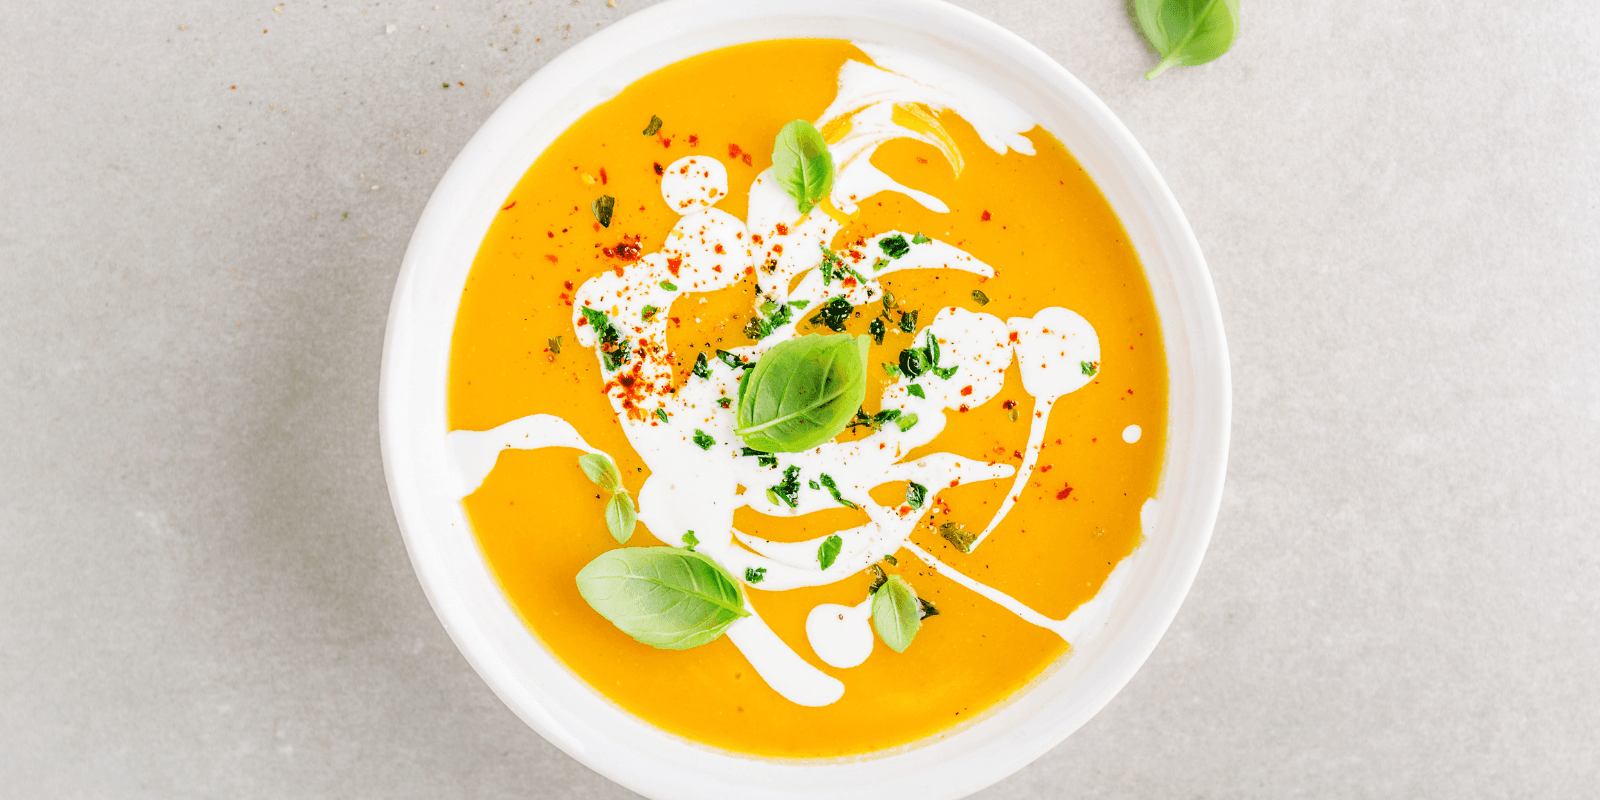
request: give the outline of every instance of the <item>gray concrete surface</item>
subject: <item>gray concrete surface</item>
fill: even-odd
[[[442,631],[411,572],[389,505],[378,453],[376,391],[387,307],[405,242],[433,186],[469,136],[511,89],[556,54],[641,4],[598,0],[224,3],[195,0],[85,4],[5,0],[0,36],[0,477],[0,795],[19,798],[628,797],[530,732],[489,693]],[[1236,50],[1212,65],[1142,80],[1153,61],[1118,0],[966,0],[966,5],[1029,38],[1083,78],[1139,136],[1185,208],[1212,266],[1232,348],[1237,407],[1228,487],[1211,553],[1168,637],[1124,693],[1077,735],[982,798],[1591,796],[1600,777],[1600,543],[1595,539],[1600,445],[1600,162],[1600,7],[1589,1],[1505,3],[1482,0],[1248,2]]]

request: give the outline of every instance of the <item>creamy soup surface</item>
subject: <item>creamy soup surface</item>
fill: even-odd
[[[504,203],[479,251],[461,301],[452,347],[448,401],[453,474],[485,559],[528,628],[579,677],[615,704],[667,731],[716,748],[768,757],[813,758],[866,754],[945,734],[1008,699],[1097,630],[1154,509],[1167,429],[1167,367],[1151,292],[1118,218],[1071,153],[1020,109],[962,74],[880,46],[829,40],[777,40],[712,51],[650,74],[580,118],[539,157]],[[599,556],[622,547],[690,547],[719,566],[742,590],[746,613],[707,644],[661,650],[623,633],[580,595],[576,575]],[[853,427],[806,452],[749,454],[736,422],[740,378],[772,348],[803,336],[866,336],[866,394]],[[835,164],[830,192],[806,214],[772,169],[775,140],[792,119],[814,124]],[[921,606],[914,638],[898,653],[874,627],[872,592],[890,578],[912,589]],[[631,540],[619,545],[607,524],[609,498],[578,466],[585,452],[612,459],[639,519]]]

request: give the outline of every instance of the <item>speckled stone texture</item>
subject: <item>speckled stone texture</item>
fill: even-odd
[[[195,0],[84,4],[6,0],[0,42],[0,476],[0,795],[22,798],[610,798],[630,795],[549,746],[498,702],[450,643],[413,576],[386,495],[377,439],[377,380],[386,313],[403,249],[432,187],[471,134],[512,89],[557,53],[641,5],[598,0],[224,3]],[[1600,6],[1588,0],[1512,3],[1483,0],[1247,2],[1237,48],[1214,64],[1142,80],[1154,61],[1119,0],[966,0],[964,4],[1032,40],[1084,80],[1130,127],[1173,187],[1211,264],[1232,350],[1236,414],[1227,489],[1211,550],[1188,601],[1146,667],[1090,725],[982,798],[1582,797],[1600,782],[1600,502],[1600,200]]]

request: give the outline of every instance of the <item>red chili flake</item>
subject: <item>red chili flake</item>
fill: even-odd
[[[672,141],[664,137],[660,137],[659,140],[664,148],[670,148]]]
[[[674,277],[678,277],[682,259],[679,257],[669,257],[667,264],[670,274]]]
[[[959,484],[959,479],[952,479],[949,484],[950,487],[953,488],[957,487]]]
[[[725,250],[722,244],[719,243],[714,246],[714,252],[717,254],[724,254]]]
[[[721,265],[714,265],[712,268],[715,273],[721,273],[723,270]]]
[[[961,396],[970,396],[973,391],[973,387],[970,385],[963,387],[960,391]]]
[[[555,235],[553,231],[547,231],[547,238],[554,238],[554,234]]]
[[[959,406],[959,412],[966,413],[971,409],[965,403]]]
[[[1054,468],[1052,463],[1048,465],[1044,465],[1040,467],[1040,472],[1043,473],[1047,472]]]
[[[559,259],[556,255],[550,254],[545,254],[545,258],[552,263],[557,263]]]
[[[981,221],[991,221],[991,215],[989,211],[986,210],[981,213]]]
[[[752,243],[756,244],[760,244],[764,241],[760,234],[752,234]]]
[[[919,163],[925,164],[929,161],[923,157],[917,157],[916,160]]]
[[[728,147],[728,157],[731,159],[738,159],[742,153],[740,146],[734,143],[730,143]]]
[[[516,205],[516,201],[513,200],[508,204],[502,207],[502,210],[510,210]]]
[[[618,243],[615,249],[615,255],[620,258],[630,261],[637,260],[640,256],[640,246],[636,243],[623,241]]]
[[[1056,499],[1067,499],[1070,495],[1074,488],[1069,485],[1065,485],[1064,489],[1056,494]]]
[[[688,138],[688,142],[691,147],[695,147],[698,146],[699,140],[699,136],[691,134]]]
[[[1017,343],[1019,340],[1018,334],[1015,332],[1011,332],[1009,335],[1009,339],[1011,343]]]
[[[572,280],[568,280],[563,282],[564,288],[570,291],[574,288],[574,284]]]
[[[783,254],[783,249],[784,249],[782,244],[775,244],[771,251],[780,256]],[[781,223],[779,226],[780,229],[784,227]]]
[[[842,281],[842,285],[847,288],[853,287],[857,285],[856,279],[852,276],[848,276]]]
[[[599,173],[601,185],[607,184],[608,180],[607,174],[605,168],[600,168]]]
[[[741,161],[747,166],[751,166],[753,162],[751,154],[747,153],[742,156]]]
[[[1012,457],[1019,460],[1023,458],[1022,453],[1018,450],[1012,450]]]
[[[789,230],[787,225],[779,222],[776,226],[776,230],[779,235],[788,235]]]
[[[1005,400],[1002,405],[1004,409],[1008,410],[1013,409],[1018,405],[1017,401],[1013,400]]]
[[[659,162],[654,162],[653,167],[654,173],[659,176],[664,175],[664,169]]]
[[[588,320],[586,316],[582,316],[576,321],[575,326],[580,327],[584,326],[588,324]]]

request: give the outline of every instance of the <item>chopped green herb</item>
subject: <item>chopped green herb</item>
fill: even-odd
[[[759,583],[763,581],[766,570],[763,566],[762,568],[747,568],[745,575],[746,582],[753,584]]]
[[[955,374],[959,368],[959,364],[948,368],[942,367],[933,367],[929,370],[939,377],[947,380]]]
[[[669,423],[669,416],[665,409],[659,407],[655,409],[654,414],[662,423]]]
[[[936,616],[940,613],[934,605],[934,604],[927,600],[919,597],[918,600],[921,607],[921,618],[925,619],[929,617]]]
[[[987,305],[990,301],[987,295],[980,290],[974,289],[971,293],[972,299],[980,305]]]
[[[875,344],[882,345],[886,334],[886,330],[882,317],[875,317],[869,325],[869,334],[873,337]]]
[[[603,195],[591,203],[591,210],[596,220],[604,227],[609,227],[612,220],[616,199],[608,195]]]
[[[791,508],[797,506],[798,493],[800,488],[799,479],[800,467],[792,465],[785,470],[782,481],[776,486],[768,488],[767,496],[772,505],[777,505],[781,502]]]
[[[843,332],[845,328],[845,322],[853,312],[853,307],[849,301],[840,295],[832,298],[819,309],[808,321],[813,325],[822,325],[836,332]]]
[[[649,320],[659,312],[659,308],[652,305],[646,305],[641,310],[640,314],[642,319]]]
[[[970,552],[975,535],[969,532],[958,523],[946,522],[938,527],[939,535],[947,540],[956,548],[964,553]]]
[[[754,365],[747,362],[741,357],[726,350],[719,349],[715,351],[715,356],[725,364],[736,369],[747,369]]]
[[[919,509],[923,507],[926,501],[927,491],[926,487],[913,481],[908,483],[905,494],[906,503],[913,509]]]
[[[881,365],[889,377],[894,378],[899,377],[904,374],[901,369],[895,364],[885,362]]]
[[[688,530],[681,538],[687,548],[691,551],[700,543],[693,530]]]
[[[808,480],[809,487],[813,490],[820,491],[822,487],[819,484],[816,480]]]
[[[927,344],[925,348],[928,358],[928,362],[929,366],[934,366],[938,364],[940,360],[941,351],[936,337],[935,337],[931,329],[926,332],[926,340]]]
[[[917,384],[910,384],[907,389],[908,393],[919,398],[927,399],[924,390]]]
[[[802,310],[810,305],[810,301],[800,300],[802,301],[790,301],[786,304],[796,310]]]
[[[823,257],[819,269],[825,286],[830,285],[835,273],[835,268],[842,265],[842,262],[834,251],[829,248],[824,244],[819,244]]]
[[[893,309],[896,305],[896,298],[891,292],[885,292],[881,300],[885,312]]]
[[[741,455],[748,457],[756,457],[760,466],[769,467],[776,467],[778,463],[776,456],[756,449],[746,446],[741,448]]]
[[[911,378],[915,378],[921,375],[925,370],[924,351],[916,348],[910,348],[901,351],[899,358],[899,368],[904,375]]]
[[[833,478],[825,473],[820,474],[821,483],[835,500],[842,505],[853,509],[858,508],[857,504],[843,497],[840,492]]]
[[[786,305],[782,306],[769,302],[763,305],[763,310],[771,315],[765,318],[755,316],[745,325],[743,332],[751,339],[760,340],[771,334],[773,331],[787,323],[792,317],[793,309]]]
[[[915,244],[923,244],[933,241],[931,238],[925,236],[919,230],[913,237],[911,241]]]
[[[877,272],[890,263],[888,259],[880,257],[873,262],[872,269]]]
[[[823,570],[829,569],[836,560],[842,547],[842,538],[837,534],[829,536],[818,548],[818,561]]]
[[[1097,374],[1098,370],[1098,362],[1094,362],[1082,361],[1080,364],[1082,374],[1088,376],[1093,376]]]
[[[664,289],[671,291],[676,291],[678,287],[669,280],[662,280],[659,285]]]
[[[697,356],[696,360],[692,368],[692,373],[695,377],[704,378],[709,378],[710,374],[708,361],[705,352],[701,351]]]
[[[883,556],[883,560],[893,566],[898,566],[898,562],[896,557],[892,554],[887,554]]]
[[[659,116],[652,115],[645,129],[643,130],[642,135],[649,136],[657,134],[663,125],[663,121]]]
[[[916,330],[918,314],[917,310],[912,310],[908,312],[901,312],[899,323],[899,327],[902,332],[910,333]]]
[[[918,416],[914,414],[910,414],[902,417],[896,420],[896,424],[901,432],[906,432],[917,424],[918,420]]]
[[[720,407],[726,409],[731,407],[733,400],[729,397],[721,397],[716,401]]]
[[[606,369],[615,371],[628,359],[629,352],[620,333],[609,321],[607,315],[593,308],[585,307],[580,310],[584,317],[595,332],[600,345],[603,362]]]
[[[693,439],[694,443],[703,450],[708,450],[716,444],[715,440],[709,435],[699,429],[695,429]]]
[[[879,246],[884,253],[891,258],[898,259],[902,257],[908,253],[910,249],[910,244],[905,240],[904,235],[897,235],[891,237],[887,237],[879,240]]]
[[[559,336],[554,337],[549,337],[547,340],[547,344],[549,351],[553,354],[560,354],[563,337]]]

